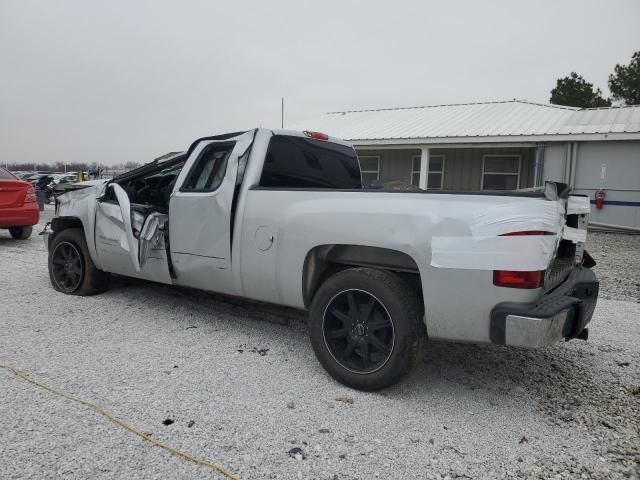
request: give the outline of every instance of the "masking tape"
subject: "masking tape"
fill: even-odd
[[[528,271],[543,270],[547,268],[554,254],[558,239],[557,235],[533,235],[529,236],[481,237],[432,237],[431,250],[431,266],[439,268],[449,268],[483,270],[497,270]]]
[[[578,196],[569,196],[567,206],[567,214],[590,214],[590,201],[588,197]]]
[[[431,251],[431,266],[442,268],[527,271],[542,270],[547,268],[556,250],[560,233],[563,238],[576,243],[586,241],[587,231],[565,226],[564,206],[558,201],[542,201],[534,203],[513,202],[500,205],[496,205],[474,215],[470,228],[472,236],[459,237],[439,236],[432,237]],[[567,203],[567,214],[590,213],[589,197],[570,196]],[[500,236],[507,233],[537,230],[554,233],[554,235]]]
[[[542,201],[528,203],[516,202],[493,206],[476,214],[470,226],[471,232],[474,237],[491,237],[513,232],[539,230],[554,233],[560,233],[564,220],[564,208],[559,202]]]
[[[587,234],[587,230],[581,230],[576,228],[565,226],[563,230],[562,238],[568,240],[572,241],[573,243],[577,243],[581,242],[582,243],[586,242]]]

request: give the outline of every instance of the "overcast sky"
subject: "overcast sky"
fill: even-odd
[[[165,152],[184,149],[198,136],[261,126],[280,127],[280,97],[285,96],[285,125],[337,110],[469,102],[517,98],[546,103],[557,78],[575,70],[606,93],[606,80],[616,63],[628,63],[633,52],[640,49],[640,0],[410,1],[225,1],[52,1],[0,0],[0,163],[46,161],[146,162]]]

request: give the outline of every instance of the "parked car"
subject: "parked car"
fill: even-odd
[[[53,288],[66,294],[89,295],[105,291],[111,273],[222,293],[309,310],[309,337],[319,361],[336,380],[357,389],[376,390],[396,383],[419,360],[425,339],[534,347],[585,336],[598,295],[598,281],[589,267],[595,263],[584,251],[589,198],[568,195],[567,185],[548,183],[544,189],[524,192],[469,192],[411,191],[363,188],[358,158],[352,145],[320,133],[262,129],[198,139],[187,150],[108,180],[71,185],[72,190],[57,196],[56,216],[43,234],[49,251],[49,274]]]
[[[24,171],[22,172],[12,172],[15,176],[22,180],[27,180],[32,177],[38,175],[37,172],[29,171]]]
[[[53,176],[53,180],[56,185],[61,183],[63,184],[68,183],[72,183],[76,182],[77,178],[76,179],[77,175],[74,173],[67,173],[63,174],[56,174]]]
[[[36,199],[35,189],[31,183],[21,180],[5,169],[0,166],[0,229],[8,229],[12,237],[15,239],[23,240],[29,238],[32,232],[32,226],[39,222],[39,210]]]
[[[33,173],[34,172],[22,171],[18,171],[12,170],[11,173],[15,176],[20,179],[23,179],[23,177],[29,174]]]
[[[51,203],[54,198],[54,188],[56,185],[53,174],[39,173],[35,175],[30,177],[26,180],[31,183],[35,187],[36,191],[36,196],[41,195],[43,203]]]

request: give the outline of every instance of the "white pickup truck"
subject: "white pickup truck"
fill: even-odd
[[[393,385],[420,359],[425,339],[534,347],[546,346],[561,339],[584,338],[597,301],[598,283],[590,267],[595,263],[584,250],[589,202],[587,197],[569,196],[565,185],[548,182],[544,189],[516,192],[393,191],[363,188],[357,155],[351,145],[318,132],[261,129],[198,139],[186,152],[170,155],[108,181],[85,182],[56,197],[56,216],[43,232],[49,252],[49,272],[53,288],[67,294],[88,295],[105,291],[111,273],[238,296],[308,310],[311,343],[321,364],[336,380],[357,389],[374,390]]]

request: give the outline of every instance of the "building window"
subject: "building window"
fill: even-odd
[[[375,181],[379,181],[380,163],[380,156],[359,156],[360,165],[362,177],[362,184],[366,187],[371,185]]]
[[[427,190],[443,190],[445,155],[440,155],[430,155],[429,158],[427,184]],[[421,156],[417,155],[412,157],[412,168],[411,183],[416,186],[419,186],[420,171],[421,165]]]
[[[483,159],[481,185],[481,190],[514,190],[519,189],[521,165],[521,155],[484,155]]]

